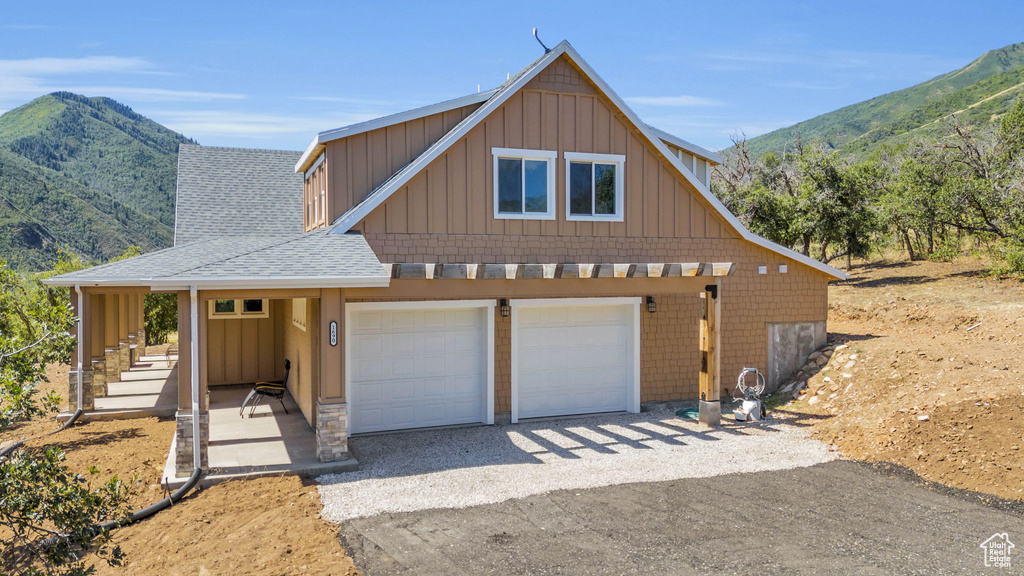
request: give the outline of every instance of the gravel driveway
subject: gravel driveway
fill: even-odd
[[[663,410],[633,414],[614,414],[503,425],[409,432],[350,439],[350,447],[361,463],[360,471],[318,477],[325,518],[336,522],[388,512],[408,512],[437,508],[456,508],[493,503],[564,489],[581,489],[623,484],[716,476],[730,473],[793,469],[836,459],[825,444],[807,437],[807,429],[789,421],[769,421],[757,424],[739,424],[730,422],[711,432],[699,429],[696,421],[677,418],[672,411]]]

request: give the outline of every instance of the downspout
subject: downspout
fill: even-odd
[[[194,470],[201,470],[200,416],[199,399],[199,370],[198,363],[199,359],[198,342],[198,309],[197,288],[193,284],[190,288],[190,354],[191,386],[193,442]]]
[[[73,286],[77,296],[77,347],[77,408],[76,415],[72,419],[76,418],[78,413],[82,413],[83,397],[83,376],[82,372],[83,368],[83,324],[82,320],[83,308],[83,295],[80,284]]]

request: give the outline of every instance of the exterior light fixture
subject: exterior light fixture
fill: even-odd
[[[646,296],[646,301],[647,311],[652,314],[656,312],[657,308],[656,302],[652,296]]]
[[[510,316],[510,308],[509,303],[507,298],[501,298],[499,303],[500,309],[500,314],[502,317],[506,317]]]

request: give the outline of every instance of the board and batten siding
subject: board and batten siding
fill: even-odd
[[[397,171],[420,155],[428,147],[453,128],[480,105],[475,104],[328,142],[325,146],[325,162],[327,173],[328,191],[326,224],[334,221]]]
[[[608,101],[587,86],[552,81],[545,71],[501,106],[353,228],[367,234],[442,234],[707,238],[734,238],[738,236],[679,174]],[[557,219],[548,221],[494,219],[493,202],[493,167],[491,151],[493,147],[557,150],[556,201]],[[563,152],[625,154],[624,222],[581,222],[565,220],[565,162]],[[554,92],[546,87],[560,87],[564,91]]]
[[[277,333],[280,315],[278,303],[270,299],[268,303],[270,309],[268,318],[215,318],[206,320],[207,355],[206,360],[207,383],[212,386],[278,380],[283,370],[278,364],[282,355],[280,338]]]

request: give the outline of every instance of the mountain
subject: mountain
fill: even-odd
[[[884,145],[895,145],[915,138],[949,132],[945,121],[955,114],[961,123],[976,126],[988,124],[1010,108],[1015,100],[1024,94],[1024,43],[1017,43],[995,50],[991,50],[964,67],[901,90],[886,94],[821,115],[806,121],[753,138],[747,142],[750,152],[757,156],[769,151],[783,151],[798,138],[807,141],[819,140],[842,153],[857,156],[866,155]]]
[[[168,246],[173,242],[174,200],[178,144],[192,141],[108,98],[91,98],[59,91],[36,99],[0,116],[0,257],[19,269],[36,270],[53,264],[59,246],[66,246],[88,260],[104,260],[121,253],[132,243],[146,251]]]

